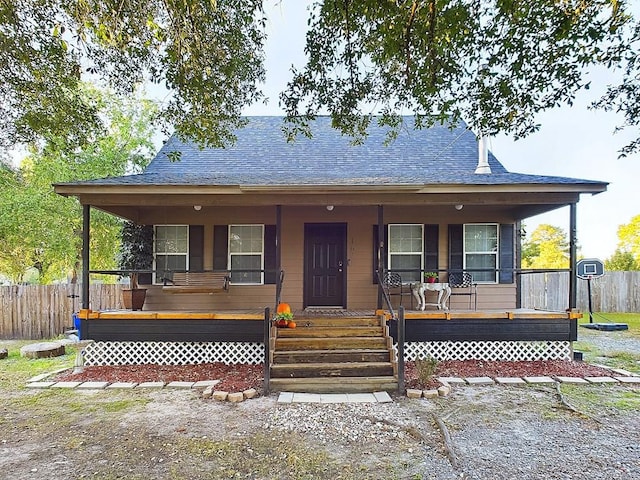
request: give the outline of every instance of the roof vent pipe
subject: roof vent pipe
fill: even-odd
[[[479,153],[478,164],[474,174],[491,174],[491,169],[488,160],[488,146],[486,137],[481,135],[478,141],[478,149]]]

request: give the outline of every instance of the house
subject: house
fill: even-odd
[[[131,322],[130,316],[117,325],[102,321],[104,338],[113,341],[169,340],[196,341],[209,339],[207,330],[185,324],[179,336],[168,326],[180,312],[233,322],[258,321],[252,328],[243,327],[224,338],[229,341],[261,340],[264,309],[284,300],[297,312],[396,310],[401,300],[408,318],[438,318],[446,327],[438,341],[467,338],[471,331],[483,338],[490,332],[510,332],[508,338],[522,337],[522,327],[514,334],[514,321],[521,318],[531,326],[533,312],[519,313],[518,273],[521,221],[528,217],[569,205],[572,225],[571,248],[573,266],[576,258],[575,219],[580,195],[605,192],[606,182],[508,172],[465,125],[414,130],[410,118],[392,143],[385,145],[386,129],[373,125],[366,140],[359,146],[330,127],[330,118],[318,118],[313,125],[313,137],[287,143],[278,117],[251,117],[247,126],[237,132],[237,144],[225,149],[201,149],[174,136],[168,140],[142,174],[57,184],[56,193],[77,197],[84,207],[86,226],[92,207],[155,228],[153,275],[143,311],[128,314],[155,315],[158,324],[128,336],[122,333]],[[392,296],[388,306],[378,273],[397,271],[405,284],[422,280],[424,271],[439,272],[439,283],[446,283],[452,274],[470,273],[476,285],[475,298],[452,295],[447,310],[416,311],[411,296]],[[174,271],[230,271],[230,289],[224,294],[171,294],[163,287],[164,279]],[[563,341],[575,336],[575,316],[561,313]],[[464,324],[456,337],[450,328],[457,315]],[[544,340],[558,333],[530,333],[531,338]],[[82,301],[85,310],[91,307],[87,292]],[[487,323],[470,328],[476,319]],[[89,272],[86,268],[83,277],[88,285]],[[100,319],[92,311],[95,327]],[[85,244],[91,234],[85,228]]]

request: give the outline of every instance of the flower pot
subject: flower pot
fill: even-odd
[[[428,277],[426,280],[426,283],[436,283],[437,279],[437,278],[432,277]]]
[[[142,310],[145,301],[146,295],[146,289],[123,289],[122,292],[123,302],[124,308],[132,310]]]

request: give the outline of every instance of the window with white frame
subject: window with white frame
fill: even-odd
[[[235,284],[262,284],[264,280],[263,272],[264,258],[264,225],[229,225],[229,267],[231,271],[231,282]]]
[[[154,281],[157,283],[162,283],[165,271],[183,271],[188,270],[188,250],[189,240],[188,236],[189,230],[188,225],[156,225],[154,228],[154,269],[156,272]]]
[[[499,254],[498,244],[499,244],[498,224],[464,224],[464,270],[488,269],[485,271],[471,271],[474,282],[483,283],[497,283],[497,274]]]
[[[413,282],[421,280],[421,273],[423,266],[423,224],[390,224],[388,227],[388,266],[390,270],[400,273],[403,282]]]

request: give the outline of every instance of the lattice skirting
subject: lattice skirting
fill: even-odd
[[[94,342],[87,345],[83,351],[84,365],[90,366],[109,365],[138,365],[145,364],[168,365],[188,365],[220,362],[228,365],[233,364],[259,364],[264,362],[264,347],[262,343],[222,342]]]
[[[444,341],[437,342],[405,342],[405,361],[412,361],[418,358],[432,357],[439,361],[450,360],[467,360],[471,359],[491,361],[523,361],[546,360],[572,360],[573,356],[571,342],[567,341],[466,341],[462,342]],[[397,354],[397,343],[394,347]]]

